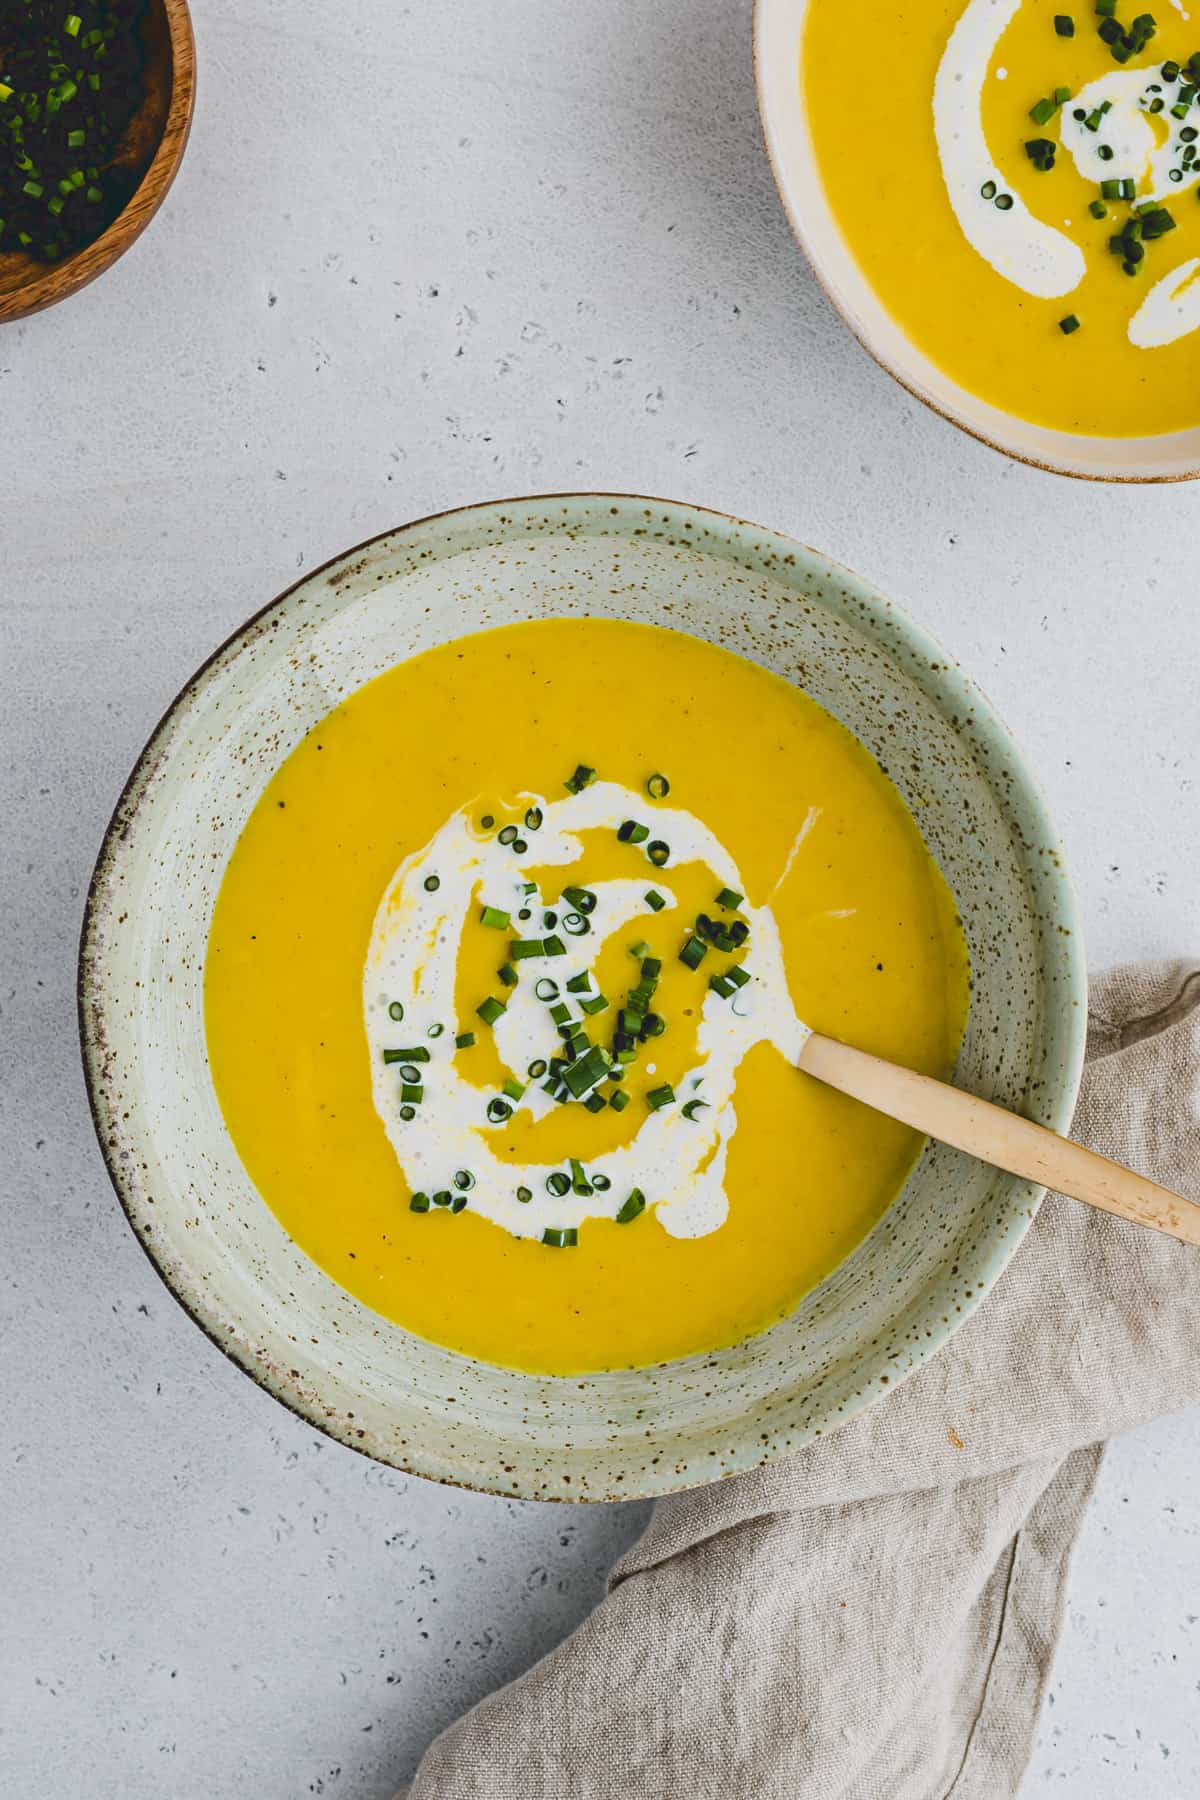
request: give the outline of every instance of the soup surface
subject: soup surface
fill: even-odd
[[[967,1013],[967,955],[950,894],[896,790],[859,742],[801,691],[758,666],[690,636],[630,623],[572,618],[504,627],[436,648],[378,677],[329,714],[286,759],[249,818],[219,890],[205,971],[208,1052],[224,1116],[249,1174],[294,1240],[347,1290],[417,1334],[495,1363],[560,1374],[643,1364],[737,1342],[776,1321],[848,1254],[903,1186],[921,1140],[795,1071],[809,1027],[939,1075],[951,1070]]]
[[[1103,1],[1076,6],[1069,0],[810,0],[802,53],[802,76],[822,181],[848,244],[883,303],[914,342],[958,383],[1009,413],[1068,432],[1121,436],[1162,433],[1200,423],[1200,25],[1177,0],[1163,0],[1153,15]],[[866,118],[854,95],[864,63],[882,73],[882,90]]]

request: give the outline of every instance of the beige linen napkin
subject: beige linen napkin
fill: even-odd
[[[980,1800],[1016,1795],[1030,1751],[1060,1622],[1070,1552],[1109,1436],[1200,1398],[1200,1252],[1051,1194],[997,1289],[942,1353],[883,1403],[787,1462],[658,1503],[646,1533],[612,1571],[607,1598],[564,1644],[445,1732],[425,1754],[410,1800]],[[1087,1143],[1200,1200],[1200,970],[1175,965],[1117,970],[1094,985],[1087,1068],[1074,1130]]]

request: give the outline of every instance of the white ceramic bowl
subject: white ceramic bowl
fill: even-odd
[[[779,192],[797,238],[825,292],[868,352],[917,398],[972,435],[1019,460],[1066,475],[1111,481],[1152,482],[1188,479],[1200,475],[1200,429],[1137,438],[1097,437],[1063,432],[1031,424],[978,398],[941,371],[909,338],[889,314],[859,268],[830,208],[820,177],[804,101],[801,76],[802,36],[809,0],[755,0],[754,51],[759,104],[766,144]]]
[[[654,1367],[571,1380],[530,1376],[479,1363],[422,1341],[372,1312],[333,1283],[290,1240],[247,1177],[222,1120],[207,1061],[201,995],[213,903],[229,853],[267,781],[301,737],[347,693],[394,663],[442,641],[512,620],[599,614],[661,623],[720,643],[798,682],[858,734],[902,789],[955,892],[971,948],[975,992],[959,1070],[966,1085],[1061,1129],[1070,1121],[1080,1068],[1085,1014],[1081,942],[1057,841],[1013,744],[972,682],[900,612],[848,572],[779,535],[692,507],[616,496],[563,496],[485,505],[415,523],[356,549],[302,582],[243,627],[185,687],[145,749],[112,818],[89,895],[81,954],[81,1018],[86,1072],[103,1154],[134,1229],[172,1291],[215,1342],[284,1402],[341,1441],[408,1471],[513,1495],[582,1499],[656,1494],[738,1471],[789,1451],[878,1398],[921,1364],[982,1299],[1024,1234],[1041,1192],[939,1147],[928,1150],[899,1198],[861,1248],[783,1323],[734,1349]]]

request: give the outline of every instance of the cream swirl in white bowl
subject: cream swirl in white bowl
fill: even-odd
[[[935,137],[949,201],[966,239],[997,273],[1032,297],[1050,299],[1073,294],[1088,273],[1085,253],[1066,231],[1036,216],[1019,193],[1009,192],[983,123],[983,92],[1000,42],[1025,0],[969,0],[952,32],[936,73],[933,101]],[[1194,129],[1190,111],[1180,120],[1166,105],[1159,58],[1150,55],[1136,66],[1112,69],[1083,87],[1056,111],[1060,144],[1070,155],[1081,178],[1095,186],[1128,180],[1141,205],[1177,199],[1200,183],[1200,158],[1187,164],[1180,155]],[[1130,316],[1127,332],[1130,343],[1141,349],[1161,347],[1200,328],[1200,259],[1189,258],[1160,278]],[[995,204],[998,188],[1005,206]],[[1093,122],[1102,113],[1102,130]]]

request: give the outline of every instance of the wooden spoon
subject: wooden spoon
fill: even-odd
[[[1200,1245],[1200,1206],[1105,1157],[990,1102],[817,1033],[808,1038],[797,1065],[805,1073],[887,1115],[990,1164],[1135,1223],[1148,1226],[1192,1244]]]

